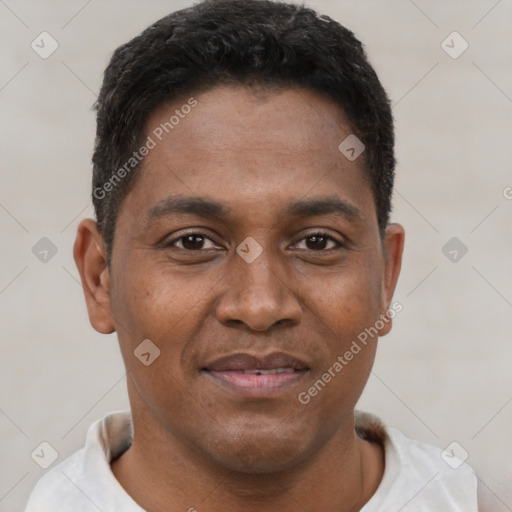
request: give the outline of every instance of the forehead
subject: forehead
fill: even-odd
[[[179,195],[214,198],[231,209],[244,208],[247,214],[251,208],[264,203],[274,211],[281,204],[295,202],[300,198],[326,196],[336,196],[366,212],[365,216],[376,219],[371,190],[364,171],[363,155],[352,162],[339,149],[339,145],[353,133],[340,108],[330,100],[308,91],[297,89],[266,90],[258,88],[219,86],[208,91],[161,106],[150,116],[146,125],[146,137],[151,139],[154,146],[143,160],[141,175],[130,195],[135,196],[139,203],[144,203],[145,212],[167,197]]]

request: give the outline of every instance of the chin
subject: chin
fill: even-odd
[[[248,474],[266,474],[287,471],[300,465],[314,450],[316,443],[307,436],[305,432],[295,428],[291,431],[277,427],[265,430],[261,429],[255,430],[254,426],[244,431],[230,429],[232,433],[228,430],[221,432],[208,432],[207,445],[202,447],[217,464],[231,471]]]
[[[244,474],[269,474],[282,472],[290,470],[298,466],[303,459],[297,451],[291,453],[287,450],[283,450],[283,446],[276,447],[276,450],[272,450],[267,446],[263,446],[255,441],[246,445],[231,447],[233,449],[227,453],[223,451],[214,455],[216,462],[231,471]]]

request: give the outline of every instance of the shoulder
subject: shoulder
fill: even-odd
[[[361,512],[396,510],[421,512],[435,510],[442,510],[446,512],[474,512],[478,511],[477,498],[477,479],[474,471],[470,466],[458,458],[451,452],[445,452],[436,446],[410,439],[394,428],[386,427],[374,416],[363,413],[358,415],[357,426],[365,432],[367,437],[379,438],[385,449],[385,471],[380,485],[376,493]]]
[[[84,449],[80,449],[69,457],[47,472],[44,476],[40,478],[31,493],[26,507],[25,512],[45,512],[51,510],[55,512],[74,510],[78,506],[81,512],[97,511],[93,504],[87,504],[79,505],[81,498],[80,483],[83,479]]]
[[[109,462],[128,447],[131,440],[131,420],[129,412],[118,412],[109,415],[90,426],[87,435],[85,446],[49,471],[38,481],[29,498],[25,512],[68,512],[72,510],[76,512],[91,512],[117,510],[142,511],[124,491],[113,475]]]

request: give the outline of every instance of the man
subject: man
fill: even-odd
[[[266,0],[204,2],[165,17],[115,52],[105,74],[98,102],[97,140],[94,155],[93,198],[97,220],[86,219],[79,226],[74,250],[92,326],[101,333],[117,332],[126,368],[131,413],[112,414],[90,427],[85,447],[44,476],[31,495],[26,512],[61,511],[292,511],[476,511],[476,476],[465,463],[455,471],[442,460],[440,449],[410,440],[372,416],[353,411],[372,368],[378,337],[387,334],[400,304],[391,301],[400,270],[404,234],[402,226],[388,223],[395,165],[393,123],[389,101],[357,38],[341,25],[304,7]]]

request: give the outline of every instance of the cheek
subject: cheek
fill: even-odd
[[[326,350],[323,360],[324,364],[315,375],[315,389],[305,390],[309,395],[322,394],[322,401],[326,406],[350,402],[355,405],[369,376],[375,355],[377,338],[374,326],[379,317],[380,293],[380,282],[377,276],[371,279],[372,275],[367,267],[354,268],[332,274],[319,285],[309,282],[307,288],[303,288],[303,295],[307,300],[307,307],[310,311],[310,317],[315,324],[313,328]]]
[[[136,333],[154,337],[165,343],[167,338],[175,329],[179,329],[194,312],[195,307],[208,290],[208,284],[203,280],[192,280],[183,278],[168,270],[164,266],[157,263],[138,265],[136,259],[132,265],[124,270],[122,282],[116,284],[113,308],[116,314],[129,329],[131,338]]]
[[[117,333],[128,376],[130,399],[153,411],[153,415],[160,416],[171,404],[174,411],[178,410],[183,397],[187,396],[187,389],[181,361],[184,348],[189,340],[194,334],[193,318],[194,304],[194,293],[186,293],[190,288],[182,286],[170,277],[139,265],[135,272],[125,267],[122,280],[113,296],[113,314],[119,319]]]
[[[352,265],[337,272],[332,273],[320,279],[316,282],[309,279],[303,287],[303,294],[307,307],[313,315],[330,332],[330,337],[339,340],[339,344],[336,348],[342,349],[348,342],[366,328],[371,326],[378,319],[380,310],[380,278],[372,264],[364,265]]]
[[[152,385],[152,377],[148,379],[148,374],[144,365],[135,357],[143,340],[150,340],[155,347],[145,342],[159,357],[151,364],[151,375],[159,374],[160,383],[168,385],[172,382],[174,386],[185,381],[184,373],[188,368],[183,365],[183,358],[190,340],[194,339],[202,327],[209,314],[209,305],[208,298],[218,279],[192,279],[172,273],[159,264],[136,265],[136,263],[123,270],[123,279],[113,287],[112,309],[117,320],[116,324],[119,341],[127,369],[137,375],[144,370],[144,387]]]

